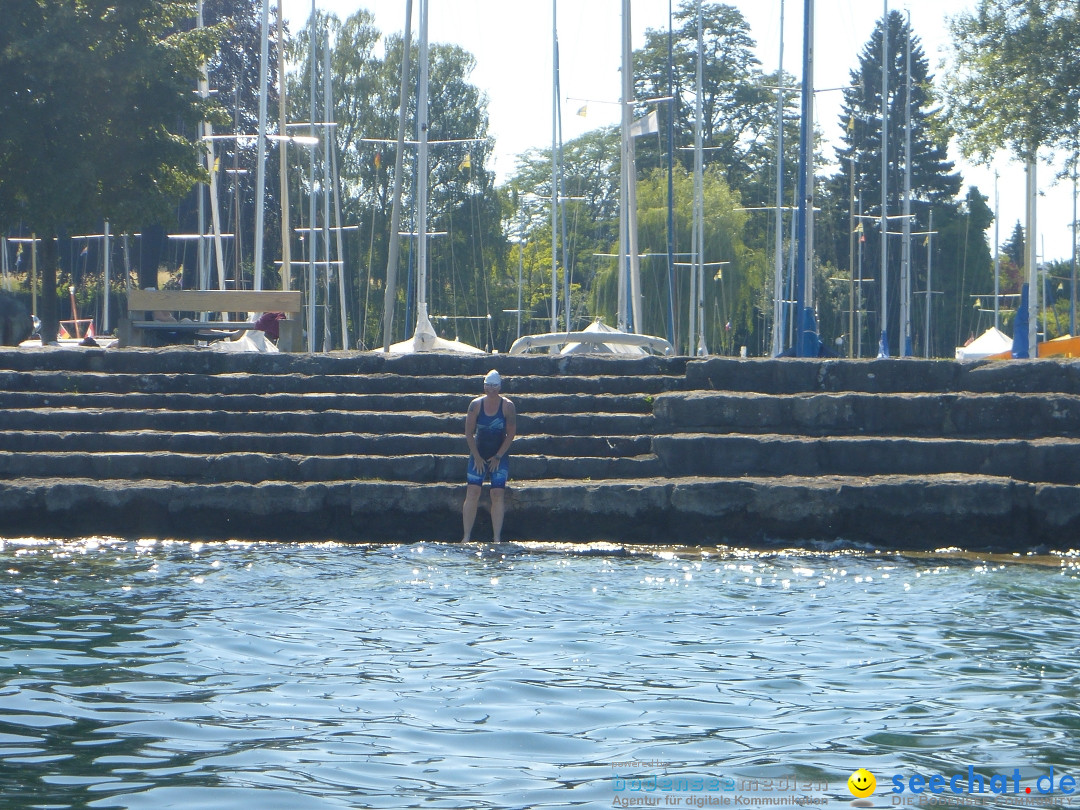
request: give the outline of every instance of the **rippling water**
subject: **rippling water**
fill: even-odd
[[[739,795],[771,798],[775,807],[808,800],[849,807],[847,776],[861,766],[878,774],[877,806],[890,806],[886,783],[893,773],[1018,772],[1027,786],[1052,769],[1080,777],[1076,603],[1080,562],[1070,557],[1023,561],[845,552],[791,553],[524,546],[371,546],[122,542],[102,539],[65,542],[0,540],[0,808],[186,808],[609,807],[632,798],[685,808]]]

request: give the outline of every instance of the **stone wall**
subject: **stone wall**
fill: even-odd
[[[1080,366],[1066,361],[1020,361],[979,364],[908,360],[844,361],[518,356],[229,354],[189,348],[150,350],[0,350],[0,536],[90,536],[361,541],[458,540],[465,459],[462,417],[486,370],[498,367],[521,415],[513,455],[506,539],[778,546],[844,543],[882,548],[1017,551],[1072,548],[1080,525]],[[475,537],[489,529],[482,511]]]

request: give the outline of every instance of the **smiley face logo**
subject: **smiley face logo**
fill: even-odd
[[[876,788],[876,779],[873,774],[864,768],[860,768],[851,774],[847,783],[849,790],[853,796],[860,798],[864,798],[873,794]]]

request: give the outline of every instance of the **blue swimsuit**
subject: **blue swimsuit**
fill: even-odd
[[[483,401],[480,405],[476,423],[475,439],[478,453],[486,461],[496,455],[506,435],[506,422],[503,412],[503,402],[500,397],[499,407],[495,414],[489,415],[485,412]],[[490,473],[485,469],[477,470],[470,454],[467,471],[467,480],[469,484],[482,485],[486,477],[490,475],[492,488],[505,488],[509,473],[509,461],[505,455],[496,470]]]

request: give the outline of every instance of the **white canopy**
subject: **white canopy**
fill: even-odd
[[[406,354],[438,351],[471,354],[485,354],[483,350],[461,342],[457,340],[450,341],[437,336],[428,317],[426,303],[420,302],[418,310],[418,319],[413,337],[401,342],[393,344],[389,347],[389,354]]]
[[[977,360],[1012,350],[1013,340],[995,327],[991,326],[983,334],[966,346],[956,347],[955,356],[956,361],[970,361]]]

